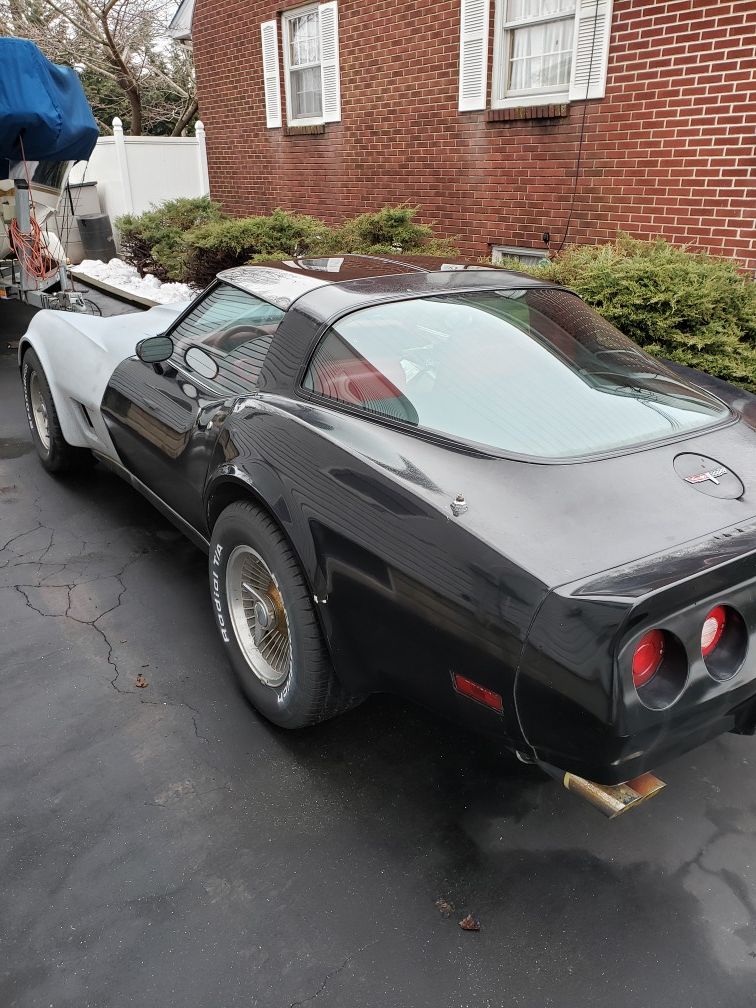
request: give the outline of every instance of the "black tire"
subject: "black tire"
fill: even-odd
[[[255,708],[270,721],[284,728],[295,729],[322,722],[358,702],[346,694],[335,674],[323,640],[311,597],[298,562],[281,530],[267,512],[247,501],[239,501],[226,508],[217,520],[212,533],[209,567],[212,606],[221,636],[227,648],[230,662],[244,693]],[[228,598],[227,573],[229,560],[237,547],[247,547],[257,553],[274,577],[283,605],[289,635],[291,659],[287,678],[278,685],[267,685],[254,671],[237,636]]]
[[[34,445],[41,462],[47,471],[54,474],[60,474],[81,469],[92,463],[93,457],[88,449],[69,445],[63,436],[54,402],[44,370],[34,350],[29,348],[22,359],[21,373],[27,417]],[[36,386],[43,400],[47,419],[47,445],[38,427],[32,406],[32,390]]]

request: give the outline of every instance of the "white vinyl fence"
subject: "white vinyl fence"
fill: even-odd
[[[71,173],[70,182],[97,181],[101,208],[112,220],[125,213],[141,213],[166,200],[182,197],[196,197],[209,194],[209,189],[204,126],[199,120],[196,125],[195,136],[186,138],[170,137],[125,136],[120,118],[114,118],[113,123],[113,135],[100,137],[88,163],[76,165]]]

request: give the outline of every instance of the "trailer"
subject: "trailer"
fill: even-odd
[[[85,298],[72,289],[66,266],[66,252],[58,237],[44,230],[44,223],[56,210],[64,193],[71,167],[78,161],[89,159],[98,137],[97,125],[75,69],[49,62],[31,40],[0,37],[0,296],[18,298],[32,306],[77,311],[89,311]]]

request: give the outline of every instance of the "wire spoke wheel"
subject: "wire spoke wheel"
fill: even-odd
[[[282,595],[275,577],[259,554],[250,547],[243,545],[236,547],[229,557],[226,572],[226,592],[231,620],[236,639],[247,663],[257,678],[267,686],[277,688],[285,682],[291,672],[292,652],[288,618]]]
[[[29,397],[32,415],[37,434],[44,449],[48,451],[50,447],[49,421],[47,408],[38,376],[36,371],[32,371],[29,382]]]

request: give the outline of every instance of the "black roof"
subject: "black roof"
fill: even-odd
[[[527,275],[503,270],[454,257],[406,257],[394,259],[383,257],[350,254],[344,256],[295,258],[290,260],[264,262],[224,271],[219,278],[286,309],[295,301],[306,300],[308,304],[317,303],[323,296],[322,292],[312,300],[314,294],[327,286],[334,295],[340,289],[348,302],[389,300],[398,296],[419,296],[469,290],[554,286]]]

